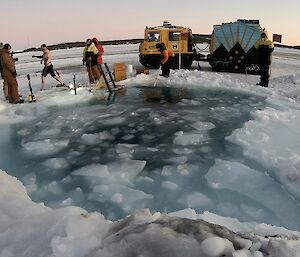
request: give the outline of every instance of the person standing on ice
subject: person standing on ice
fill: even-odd
[[[97,48],[91,39],[87,39],[86,42],[86,47],[84,48],[83,55],[83,64],[86,64],[87,71],[89,78],[90,85],[91,84],[93,84],[100,79],[101,76],[100,73],[98,65],[98,54],[99,52]]]
[[[5,44],[2,50],[1,51],[1,57],[0,61],[2,66],[4,79],[6,81],[8,89],[8,97],[9,103],[15,103],[13,104],[23,103],[24,101],[25,100],[21,99],[18,91],[18,84],[16,78],[17,75],[15,67],[15,63],[11,55],[11,48],[10,44]]]
[[[55,80],[59,82],[61,86],[65,86],[65,83],[62,82],[59,75],[55,73],[53,65],[51,61],[52,61],[52,58],[50,50],[49,50],[45,44],[41,44],[41,49],[44,55],[38,56],[33,55],[32,57],[41,58],[44,64],[44,67],[41,76],[41,89],[39,90],[43,91],[44,89],[45,83],[45,79],[48,74],[50,74]]]
[[[8,100],[8,89],[6,80],[4,78],[3,72],[3,68],[1,64],[1,60],[0,63],[0,69],[1,77],[3,80],[3,91],[5,99],[6,100]],[[0,42],[0,61],[1,59],[2,51],[4,46],[2,42]]]
[[[172,49],[167,49],[167,48],[164,43],[157,43],[156,46],[157,50],[158,49],[162,56],[161,65],[162,72],[162,76],[167,77],[169,77],[171,65],[172,65],[175,55]]]
[[[272,41],[268,38],[266,31],[263,31],[261,34],[260,39],[256,42],[254,46],[258,51],[258,62],[260,70],[260,83],[256,84],[264,87],[268,87],[269,79],[269,68],[271,64],[271,54],[274,50],[274,45]]]
[[[97,65],[98,63],[99,65],[103,63],[103,61],[102,57],[104,53],[104,49],[102,45],[101,45],[96,37],[95,36],[92,40],[92,41],[96,47],[98,51],[97,61]]]

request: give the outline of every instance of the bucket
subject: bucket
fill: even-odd
[[[131,65],[126,65],[126,72],[128,73],[132,73],[133,71],[133,65],[129,64]]]

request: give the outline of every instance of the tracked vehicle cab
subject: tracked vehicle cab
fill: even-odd
[[[145,32],[144,41],[140,44],[139,53],[140,63],[145,66],[151,68],[155,68],[159,67],[161,59],[161,54],[156,48],[156,43],[165,43],[166,47],[170,48],[174,51],[175,55],[175,61],[172,68],[178,68],[179,66],[182,68],[190,68],[195,58],[196,53],[193,42],[193,37],[191,29],[179,26],[175,26],[170,24],[169,22],[165,21],[162,26],[152,27],[146,27]]]

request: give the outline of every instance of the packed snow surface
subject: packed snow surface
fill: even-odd
[[[150,75],[136,75],[131,72],[125,82],[126,89],[110,96],[105,90],[90,90],[85,70],[81,65],[82,48],[53,51],[54,66],[59,69],[63,80],[69,84],[76,75],[77,95],[72,95],[68,89],[57,88],[51,77],[47,77],[46,91],[38,92],[40,64],[31,58],[32,53],[20,54],[17,66],[20,91],[25,97],[28,93],[26,74],[31,73],[32,85],[38,101],[32,104],[10,105],[4,101],[0,103],[0,168],[5,171],[0,171],[0,256],[148,256],[275,256],[300,256],[299,234],[300,226],[300,141],[299,137],[300,113],[300,51],[288,49],[276,49],[274,53],[270,88],[256,87],[257,76],[211,72],[204,62],[199,72],[196,62],[191,71],[184,70],[172,71],[170,78],[157,78],[157,70],[152,70]],[[125,45],[105,47],[105,60],[111,66],[115,61],[138,66],[138,45]]]

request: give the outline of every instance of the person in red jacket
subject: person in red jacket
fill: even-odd
[[[172,49],[167,49],[167,48],[164,43],[157,43],[156,46],[157,50],[158,49],[162,56],[161,64],[162,70],[162,76],[167,77],[169,77],[170,71],[170,69],[172,65],[175,55]]]
[[[98,51],[97,64],[102,64],[103,62],[102,55],[103,57],[104,50],[102,46],[99,42],[97,38],[94,37],[92,40],[92,41],[96,47]]]

